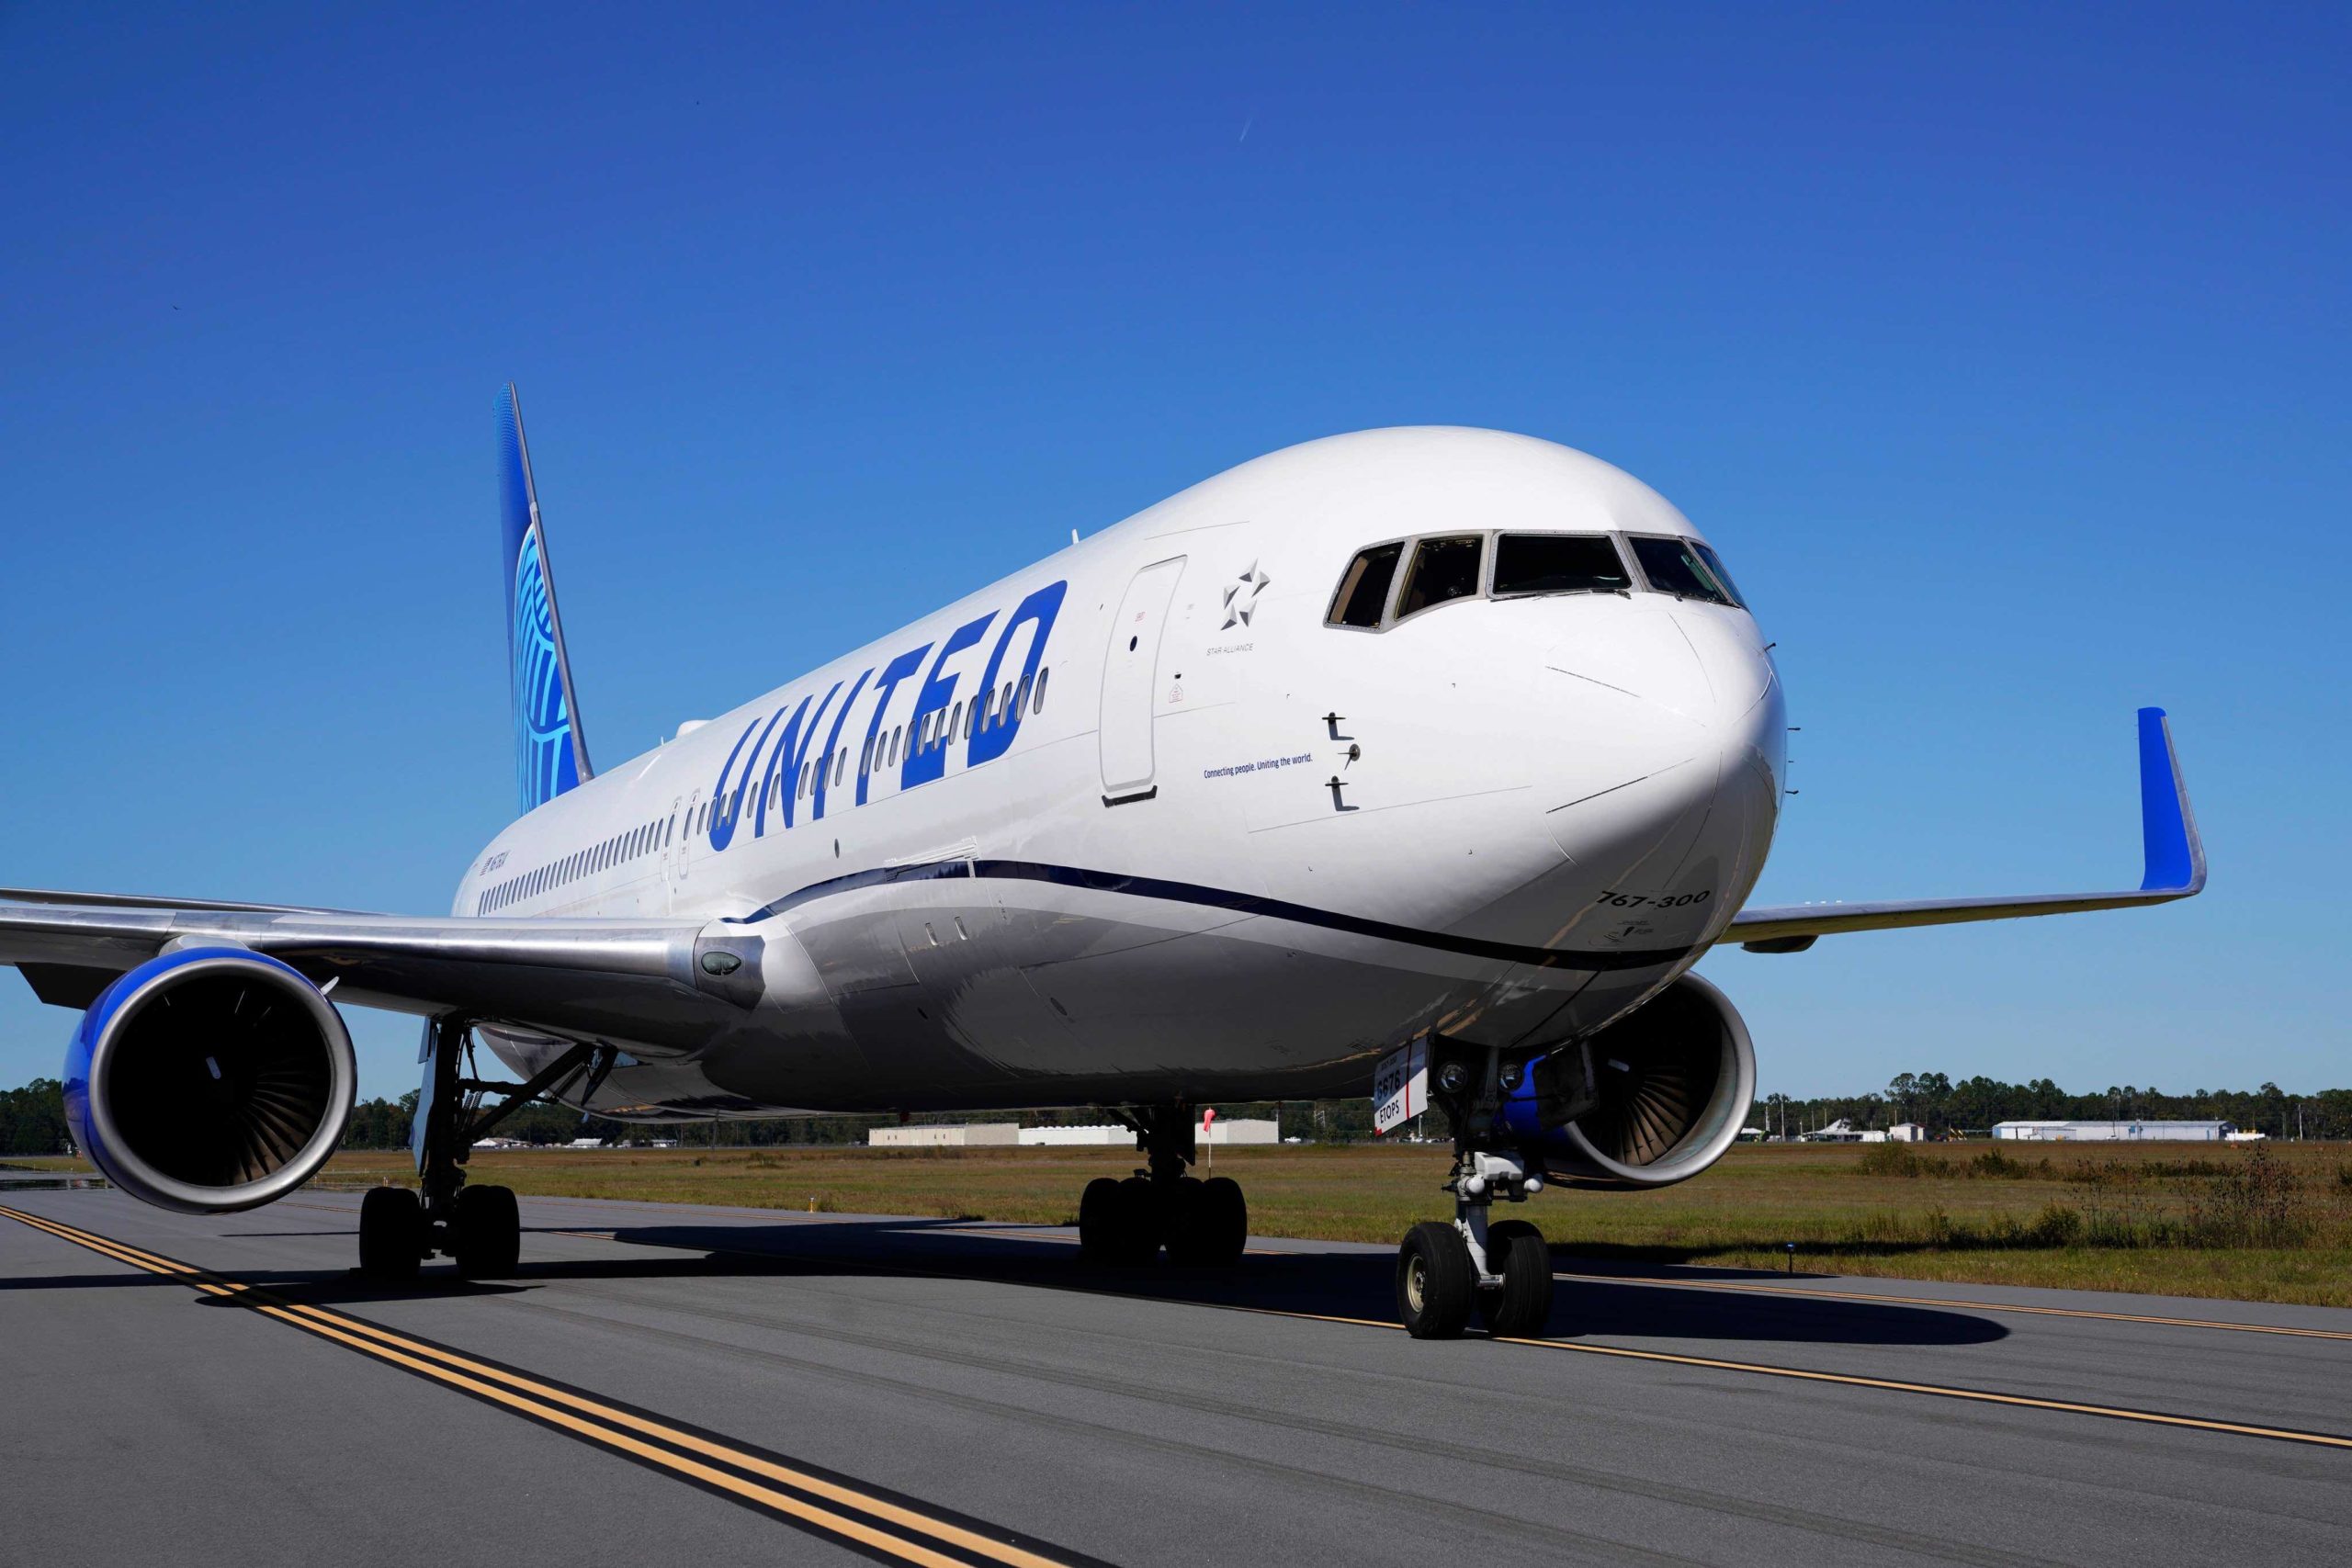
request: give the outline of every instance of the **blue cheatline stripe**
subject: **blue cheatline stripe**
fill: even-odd
[[[1032,862],[996,860],[948,860],[850,874],[807,886],[743,919],[748,922],[773,917],[824,897],[896,883],[967,877],[1041,882],[1091,891],[1225,909],[1463,955],[1536,967],[1596,972],[1648,968],[1679,963],[1699,950],[1691,947],[1600,952],[1568,952],[1426,931],[1242,892],[1182,882]]]
[[[2154,706],[2139,709],[2140,771],[2144,855],[2143,891],[2188,889],[2197,882],[2196,858],[2165,711]]]

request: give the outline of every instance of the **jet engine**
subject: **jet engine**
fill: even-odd
[[[336,1010],[311,981],[278,960],[237,948],[193,948],[160,955],[115,979],[85,1013],[70,1045],[64,1074],[66,1111],[77,1145],[118,1187],[153,1204],[190,1213],[249,1209],[282,1197],[317,1172],[339,1142],[352,1105],[356,1079],[353,1043]]]
[[[1605,1189],[1657,1188],[1686,1180],[1712,1166],[1736,1142],[1754,1096],[1755,1065],[1751,1040],[1743,1020],[1717,987],[1687,973],[1639,1009],[1577,1044],[1531,1065],[1505,1105],[1504,1125],[1527,1139],[1523,1152],[1554,1179],[1573,1186]]]

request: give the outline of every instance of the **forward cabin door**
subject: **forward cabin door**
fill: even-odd
[[[1106,806],[1155,795],[1153,723],[1160,644],[1172,596],[1185,562],[1181,557],[1146,566],[1132,579],[1112,624],[1103,669],[1099,730],[1102,795]]]

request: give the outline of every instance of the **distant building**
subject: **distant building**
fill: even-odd
[[[1020,1130],[1018,1142],[1024,1146],[1134,1146],[1135,1133],[1121,1124],[1047,1125]],[[1204,1131],[1196,1127],[1196,1137],[1199,1143],[1218,1146],[1239,1145],[1274,1145],[1281,1142],[1277,1122],[1272,1119],[1218,1119]]]
[[[1020,1142],[1020,1129],[1013,1122],[962,1124],[930,1124],[876,1128],[869,1133],[869,1147],[915,1147],[1012,1146]]]
[[[1044,1126],[1020,1129],[1018,1143],[1024,1146],[1133,1146],[1135,1134],[1128,1127],[1116,1124],[1081,1124]]]
[[[1888,1130],[1887,1135],[1890,1141],[1905,1143],[1926,1141],[1926,1129],[1921,1123],[1906,1122],[1896,1124]]]
[[[1995,1140],[2011,1141],[2139,1142],[2221,1142],[2230,1140],[2235,1129],[2226,1121],[2013,1121],[1997,1123],[1991,1131]]]

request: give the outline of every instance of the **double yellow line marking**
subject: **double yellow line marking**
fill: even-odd
[[[568,1389],[325,1309],[285,1302],[264,1291],[39,1216],[0,1205],[3,1215],[150,1272],[173,1276],[206,1293],[236,1299],[238,1303],[677,1474],[880,1555],[930,1564],[998,1562],[1033,1568],[1080,1561],[1008,1540],[906,1503]],[[2087,1416],[2352,1451],[2352,1437],[2135,1408],[1679,1353],[1549,1339],[1503,1338],[1496,1342],[1539,1348]],[[1394,1321],[1274,1308],[1232,1307],[1259,1315],[1402,1331]],[[786,1261],[793,1255],[759,1250],[696,1247]],[[969,1555],[955,1556],[876,1525],[886,1525]],[[931,1270],[878,1266],[888,1272],[924,1276]],[[696,1455],[732,1468],[734,1474],[700,1462]],[[2246,1326],[2183,1319],[2195,1326]],[[567,1232],[597,1240],[615,1239],[600,1233]],[[1961,1303],[1920,1298],[1939,1306]]]
[[[331,1310],[286,1301],[260,1289],[138,1247],[1,1204],[1,1215],[149,1273],[161,1275],[450,1388],[697,1485],[878,1558],[944,1568],[993,1563],[1013,1568],[1058,1568],[1092,1560],[1022,1541],[1005,1533],[766,1453]]]

